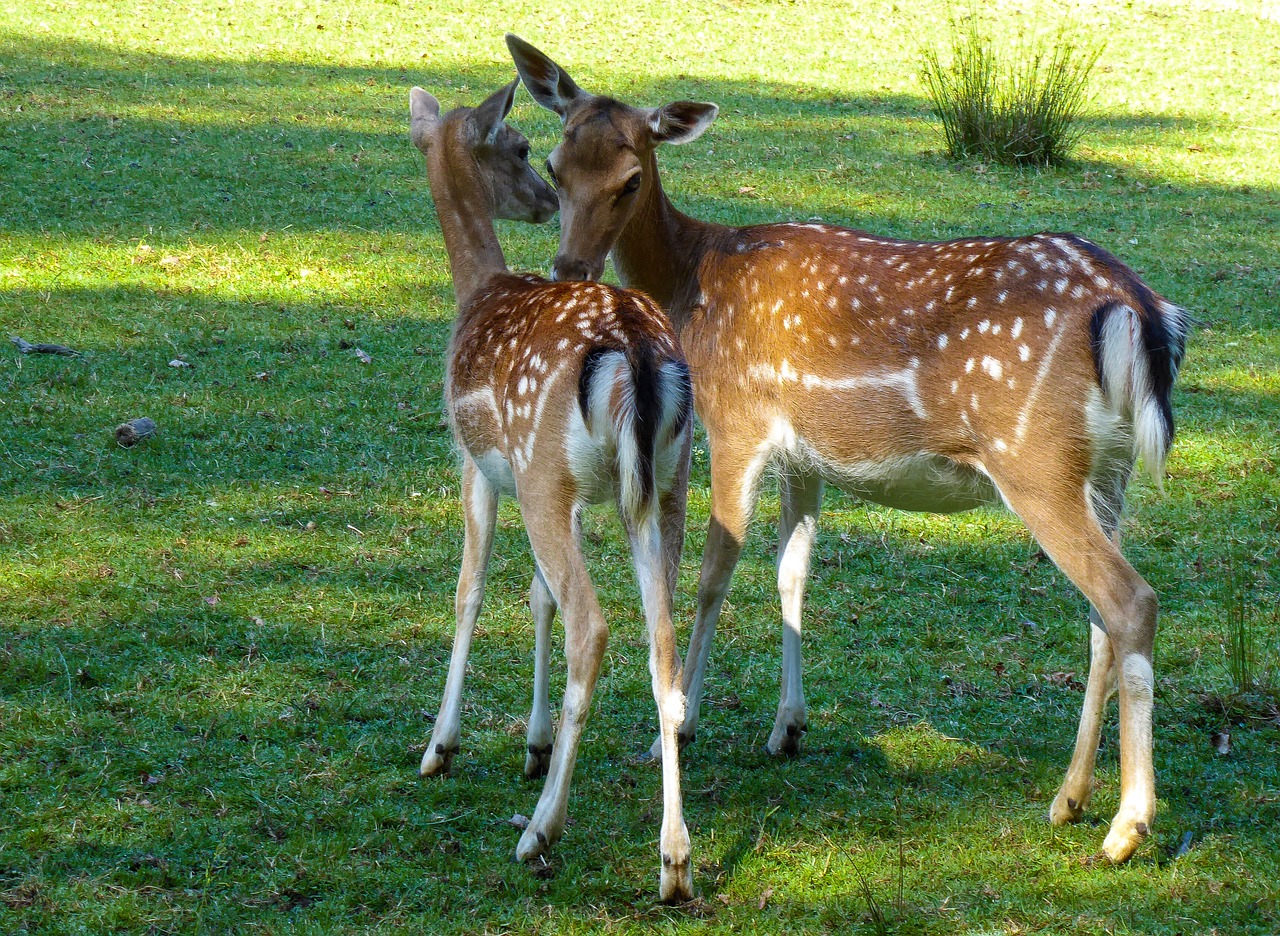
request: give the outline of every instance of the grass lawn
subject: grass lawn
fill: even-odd
[[[230,0],[198,5],[32,0],[0,7],[0,800],[0,932],[166,932],[1272,934],[1280,930],[1280,322],[1280,17],[1269,4],[1200,0],[1003,5],[1001,32],[1054,28],[1063,9],[1106,42],[1083,143],[1069,167],[1031,172],[947,160],[918,75],[919,43],[944,41],[945,3],[727,0],[717,4],[435,3]],[[1118,253],[1196,319],[1174,405],[1180,422],[1164,496],[1142,477],[1131,486],[1125,552],[1160,594],[1155,755],[1160,811],[1152,838],[1125,867],[1093,861],[1119,797],[1113,704],[1087,822],[1053,830],[1044,817],[1069,759],[1087,666],[1086,603],[1008,514],[905,515],[828,495],[805,616],[809,734],[801,757],[776,762],[761,752],[777,705],[780,620],[774,586],[776,496],[766,494],[717,633],[698,741],[683,758],[698,900],[682,908],[656,906],[659,771],[638,761],[656,726],[638,598],[616,521],[602,511],[586,522],[586,541],[613,638],[578,762],[567,833],[544,868],[515,864],[513,813],[531,814],[540,786],[521,780],[534,639],[525,599],[532,564],[516,508],[504,505],[469,677],[462,749],[449,779],[422,782],[416,770],[444,684],[461,532],[456,464],[441,405],[441,366],[454,302],[420,156],[408,143],[407,89],[420,83],[448,105],[477,100],[515,75],[501,38],[510,29],[565,64],[584,87],[638,104],[713,99],[722,115],[701,140],[662,154],[667,191],[687,213],[731,223],[817,218],[913,239],[1071,229]],[[677,616],[687,634],[707,516],[707,454],[699,440]],[[1259,683],[1242,692],[1227,674],[1228,612],[1233,600],[1252,624]],[[512,266],[545,270],[556,246],[556,227],[500,227]],[[512,120],[529,134],[538,164],[558,138],[558,121],[521,93]],[[129,450],[113,443],[112,428],[137,415],[155,419],[159,435]],[[79,357],[20,355],[8,336],[75,347]]]

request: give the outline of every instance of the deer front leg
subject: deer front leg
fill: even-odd
[[[551,630],[556,608],[555,600],[540,570],[536,569],[530,589],[530,605],[535,627],[533,703],[527,731],[527,755],[523,774],[528,779],[534,779],[547,773],[552,751],[553,733],[549,702],[549,675]]]
[[[712,498],[711,518],[704,549],[697,593],[697,608],[683,673],[685,704],[684,720],[676,735],[681,749],[694,741],[696,734],[705,675],[716,625],[744,544],[747,529],[756,501],[756,486],[765,463],[744,453],[729,452],[728,442],[711,450]],[[655,759],[662,757],[662,743],[660,737],[650,746],[650,756]]]
[[[816,537],[818,516],[823,490],[822,480],[815,476],[786,473],[780,479],[781,513],[779,523],[778,586],[783,618],[783,661],[779,707],[774,727],[766,746],[769,754],[797,754],[802,736],[807,729],[806,707],[802,683],[801,624],[803,603],[812,546]]]
[[[448,772],[459,747],[462,694],[469,649],[483,599],[487,569],[492,546],[497,504],[497,494],[469,455],[464,455],[462,486],[462,499],[464,519],[464,548],[455,601],[456,627],[448,674],[440,710],[420,766],[421,776],[432,776]]]

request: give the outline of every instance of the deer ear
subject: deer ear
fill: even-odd
[[[413,144],[425,154],[429,146],[431,134],[439,122],[440,106],[436,98],[420,87],[414,86],[410,92],[410,114],[411,120],[410,133]]]
[[[527,89],[540,105],[558,114],[563,120],[574,105],[590,96],[575,84],[567,72],[533,46],[513,34],[507,33],[505,39],[517,70]]]
[[[503,122],[513,105],[516,90],[520,80],[517,78],[491,95],[473,110],[470,119],[480,138],[487,143],[493,142]]]
[[[651,137],[655,143],[683,144],[695,140],[709,127],[718,114],[718,106],[711,103],[701,103],[685,101],[677,101],[651,111],[649,122]]]

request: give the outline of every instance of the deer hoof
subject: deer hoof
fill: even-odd
[[[1118,816],[1113,822],[1103,844],[1103,853],[1114,863],[1118,864],[1129,860],[1150,833],[1150,825],[1143,821],[1123,820]]]
[[[679,863],[664,855],[662,865],[660,883],[660,900],[667,905],[687,902],[693,899],[693,889],[690,862],[687,857]]]
[[[427,777],[447,775],[451,770],[454,757],[459,752],[459,747],[455,745],[448,747],[442,744],[437,744],[428,747],[420,766],[420,776]]]
[[[1050,822],[1056,826],[1077,822],[1082,818],[1087,804],[1083,801],[1067,795],[1061,790],[1051,805],[1049,813]]]
[[[547,774],[549,769],[553,744],[539,745],[529,744],[527,750],[527,755],[524,770],[525,778],[531,780],[536,779]]]
[[[807,725],[802,723],[776,727],[766,746],[767,752],[773,756],[793,756],[799,753],[801,745],[801,740],[807,729]]]

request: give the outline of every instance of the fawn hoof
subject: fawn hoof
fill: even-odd
[[[524,770],[525,778],[531,780],[536,779],[547,774],[549,770],[553,744],[539,745],[530,744],[527,748],[527,755]]]
[[[766,746],[767,752],[773,756],[793,756],[799,753],[803,735],[807,732],[807,725],[803,723],[793,723],[789,724],[776,726]]]
[[[1123,819],[1118,815],[1113,822],[1103,844],[1103,853],[1114,863],[1118,864],[1129,860],[1150,833],[1150,825],[1147,821],[1131,819]]]
[[[693,899],[693,891],[691,863],[688,857],[678,861],[665,856],[663,857],[660,881],[660,900],[667,904],[685,903]]]
[[[460,748],[456,745],[448,747],[442,744],[435,744],[429,746],[423,757],[420,767],[420,776],[426,777],[446,775],[451,771],[453,760]]]
[[[1087,803],[1083,798],[1079,799],[1069,796],[1063,791],[1059,791],[1051,805],[1049,813],[1051,824],[1058,826],[1078,822],[1083,816]]]
[[[661,856],[660,895],[661,901],[668,904],[687,902],[693,899],[693,890],[691,864],[691,847],[687,829],[682,822],[676,830],[664,824],[664,829],[661,836],[660,849]]]

